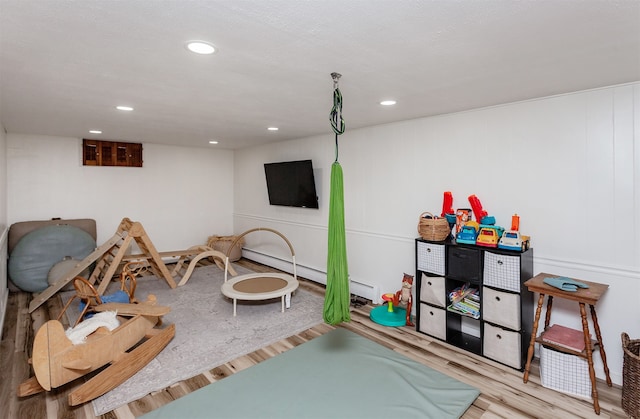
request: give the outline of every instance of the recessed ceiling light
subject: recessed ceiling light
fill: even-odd
[[[219,142],[214,140],[210,140],[209,143],[210,144],[214,144],[214,145],[219,143]]]
[[[396,104],[396,101],[394,100],[385,100],[380,102],[380,105],[387,106],[391,106]]]
[[[102,134],[102,131],[98,130],[90,130],[89,132],[92,134]]]
[[[116,109],[123,111],[133,111],[134,109],[133,107],[127,106],[116,106]]]
[[[207,55],[208,54],[212,54],[217,50],[212,44],[202,41],[188,41],[186,45],[187,49],[194,53]]]
[[[267,129],[270,131],[277,131],[280,129],[277,127],[268,127]]]

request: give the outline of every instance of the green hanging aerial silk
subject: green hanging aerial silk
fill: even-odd
[[[344,213],[343,169],[338,161],[338,136],[344,132],[345,126],[342,117],[342,97],[337,86],[337,81],[341,75],[333,72],[334,84],[334,105],[331,112],[332,127],[335,134],[336,157],[331,169],[331,181],[329,210],[328,235],[327,282],[323,318],[326,323],[334,325],[350,321],[350,296]]]
[[[350,296],[348,272],[344,216],[343,181],[342,166],[337,161],[332,164],[331,173],[331,188],[328,231],[327,283],[323,317],[326,323],[334,325],[346,321],[350,321]]]

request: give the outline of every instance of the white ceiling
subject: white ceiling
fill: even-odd
[[[137,0],[119,1],[105,0],[0,0],[0,121],[8,132],[206,147],[212,138],[221,142],[217,147],[236,148],[333,132],[328,118],[332,105],[333,84],[330,73],[339,71],[346,126],[350,129],[640,80],[640,2],[635,0],[523,0],[365,0],[211,0],[207,1]],[[185,40],[208,40],[220,49],[215,55],[199,56],[185,50]],[[398,101],[395,107],[381,107],[378,102],[389,97]],[[128,114],[114,110],[120,103],[136,108]],[[90,135],[89,129],[102,129],[102,135]],[[281,128],[276,132],[266,131],[268,125]]]

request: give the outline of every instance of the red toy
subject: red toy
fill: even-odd
[[[454,214],[454,211],[452,207],[453,201],[452,193],[450,191],[446,191],[445,193],[444,191],[443,205],[442,210],[441,217],[445,217],[446,214]]]
[[[480,201],[477,197],[476,195],[469,195],[468,199],[472,208],[472,211],[478,223],[481,223],[483,218],[489,214],[484,210],[483,211],[482,205]]]
[[[516,214],[515,213],[512,217],[511,230],[514,231],[519,231],[519,229],[520,217]]]

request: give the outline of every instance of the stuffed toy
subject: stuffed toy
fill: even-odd
[[[406,309],[406,326],[415,326],[411,321],[411,313],[413,301],[411,289],[412,289],[414,277],[405,273],[402,280],[402,286],[401,290],[397,291],[394,297],[393,302],[394,306],[401,307]]]

